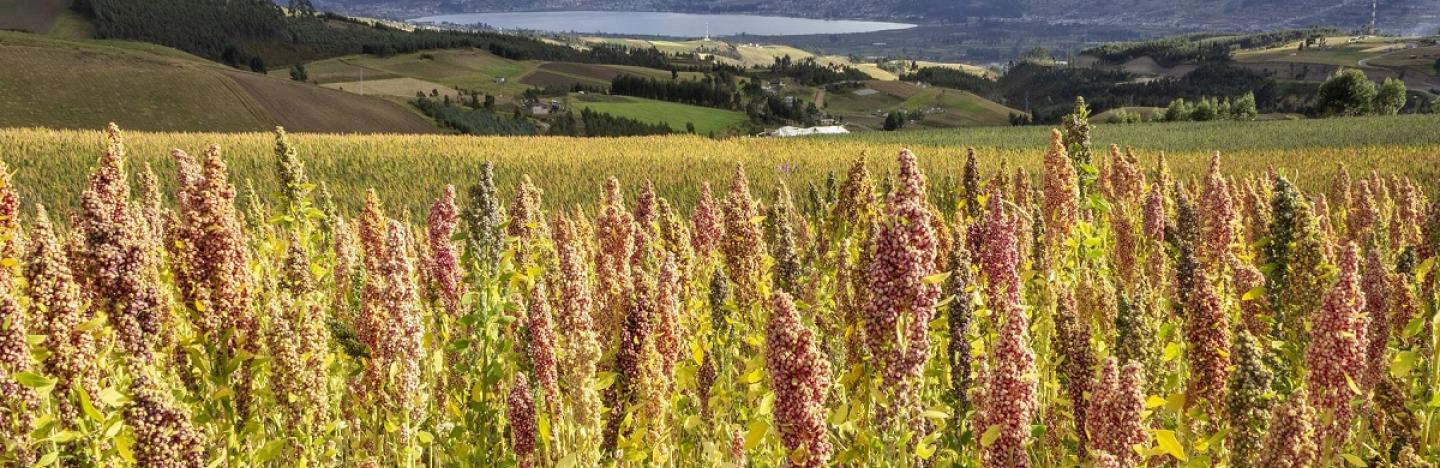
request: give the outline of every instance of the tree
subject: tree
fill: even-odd
[[[883,130],[888,131],[895,131],[904,127],[906,123],[906,118],[903,110],[898,110],[888,113],[883,125]]]
[[[1380,87],[1373,104],[1373,112],[1379,115],[1394,115],[1398,113],[1400,109],[1404,107],[1406,102],[1406,87],[1402,80],[1387,78]]]
[[[1215,120],[1219,114],[1217,104],[1213,98],[1204,98],[1197,103],[1190,115],[1190,120],[1199,121],[1206,121]]]
[[[493,110],[495,106],[496,102],[495,96],[490,94],[486,94],[484,100],[483,108],[489,110]]]
[[[258,73],[265,73],[267,70],[265,63],[261,57],[255,56],[250,59],[249,64],[251,71]]]
[[[1258,113],[1255,97],[1253,92],[1248,92],[1235,100],[1231,110],[1233,119],[1245,121],[1253,120],[1257,117]]]
[[[289,6],[291,14],[298,16],[314,16],[317,12],[311,0],[291,0]]]
[[[1020,59],[1026,61],[1045,61],[1051,58],[1048,50],[1042,47],[1035,47],[1026,51],[1020,55]]]
[[[1171,101],[1165,112],[1164,117],[1164,121],[1184,121],[1189,120],[1192,111],[1188,103],[1182,98],[1178,98]]]
[[[1435,69],[1436,74],[1440,74],[1440,58],[1437,58],[1434,64],[1433,65],[1434,71]]]
[[[304,82],[308,81],[308,72],[303,64],[296,64],[290,68],[290,76],[292,80],[297,81]]]
[[[1374,83],[1369,80],[1362,71],[1355,69],[1342,69],[1333,75],[1320,86],[1317,97],[1316,112],[1323,116],[1358,116],[1370,113],[1371,107],[1375,100],[1377,93]]]

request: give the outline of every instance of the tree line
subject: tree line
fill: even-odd
[[[1106,44],[1082,51],[1082,55],[1096,57],[1106,63],[1118,64],[1142,57],[1150,57],[1163,66],[1170,67],[1184,63],[1229,62],[1232,50],[1270,47],[1294,41],[1339,34],[1339,30],[1332,28],[1308,28],[1239,35],[1222,35],[1207,33],[1142,41]]]
[[[715,108],[734,109],[739,106],[740,100],[736,94],[736,88],[732,81],[711,75],[699,80],[660,80],[627,74],[621,74],[611,79],[610,92],[613,94],[682,103]]]

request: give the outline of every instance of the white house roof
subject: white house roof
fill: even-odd
[[[769,133],[773,136],[780,137],[788,137],[812,135],[835,134],[846,134],[850,133],[844,126],[827,126],[809,127],[805,128],[790,126],[784,126]]]

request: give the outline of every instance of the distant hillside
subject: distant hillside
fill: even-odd
[[[0,127],[96,128],[111,119],[136,130],[173,131],[242,131],[265,130],[279,124],[295,131],[353,133],[364,132],[428,133],[437,131],[429,121],[402,105],[379,98],[362,96],[231,69],[175,50],[152,45],[125,42],[61,40],[21,33],[0,32]]]
[[[908,18],[932,21],[962,21],[969,18],[1015,18],[1095,24],[1160,26],[1187,29],[1255,30],[1316,25],[1358,27],[1369,24],[1371,2],[1359,0],[969,0],[315,0],[323,8],[401,18],[438,13],[499,11],[568,10],[610,10],[750,13],[829,18]],[[1392,0],[1379,3],[1379,14],[1382,30],[1397,33],[1433,33],[1440,24],[1440,0]]]
[[[668,68],[670,64],[667,58],[657,52],[616,47],[595,47],[583,50],[520,35],[478,32],[420,29],[397,23],[354,18],[309,9],[288,11],[268,0],[74,0],[74,9],[92,22],[98,38],[140,41],[172,47],[228,65],[256,70],[360,53],[385,56],[416,51],[466,47],[484,49],[512,59],[535,59],[645,66]]]

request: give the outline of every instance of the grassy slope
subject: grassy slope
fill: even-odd
[[[1325,48],[1313,47],[1303,51],[1297,50],[1299,42],[1293,42],[1270,48],[1239,51],[1235,53],[1235,60],[1242,63],[1269,62],[1286,62],[1344,66],[1355,66],[1358,60],[1380,54],[1383,47],[1396,45],[1389,40],[1381,38],[1365,40],[1353,43],[1347,43],[1347,37],[1327,37],[1329,46]]]
[[[937,87],[922,87],[912,83],[895,81],[872,81],[866,83],[866,87],[880,92],[875,94],[858,95],[853,92],[827,93],[827,111],[843,117],[847,121],[877,130],[884,119],[884,114],[894,110],[917,111],[939,111],[929,113],[921,125],[935,127],[958,127],[1008,125],[1009,114],[1022,112],[988,100],[968,92]]]
[[[718,133],[726,129],[734,127],[746,121],[745,115],[734,111],[623,96],[579,96],[571,100],[571,105],[578,108],[588,108],[593,110],[652,123],[664,122],[677,131],[685,131],[687,121],[695,125],[697,133],[704,134],[714,131]]]
[[[435,130],[427,121],[407,109],[384,100],[369,98],[234,70],[170,49],[154,45],[115,41],[65,40],[20,33],[0,32],[0,126],[43,126],[61,128],[94,128],[111,118],[132,129],[183,131],[231,131],[262,130],[281,123],[297,131],[368,132],[426,132]]]
[[[693,205],[701,181],[723,188],[736,162],[744,162],[756,196],[769,199],[780,179],[795,187],[822,181],[828,172],[843,174],[853,159],[868,154],[871,173],[894,172],[892,155],[901,148],[913,148],[932,181],[962,174],[967,146],[976,146],[986,176],[1004,164],[1038,172],[1048,141],[1048,127],[1025,127],[861,134],[847,136],[780,139],[735,138],[718,140],[689,136],[614,139],[522,138],[404,135],[382,137],[291,134],[313,181],[325,181],[347,211],[355,212],[366,188],[375,187],[388,207],[407,208],[417,220],[447,182],[463,186],[476,180],[481,161],[494,160],[500,192],[509,195],[522,175],[529,174],[544,189],[547,206],[593,204],[606,177],[616,176],[631,196],[646,179],[654,181],[658,192],[683,210]],[[1426,185],[1432,196],[1440,186],[1440,134],[1423,131],[1440,125],[1440,115],[1262,123],[1148,124],[1099,126],[1094,130],[1096,148],[1113,143],[1135,146],[1143,167],[1153,168],[1160,150],[1165,150],[1171,167],[1180,179],[1201,176],[1212,149],[1222,150],[1227,170],[1237,176],[1263,173],[1272,166],[1307,190],[1325,190],[1338,163],[1345,162],[1354,176],[1374,170],[1405,174]],[[88,170],[102,149],[99,130],[75,131],[0,129],[0,151],[13,172],[25,206],[43,200],[60,214],[74,207]],[[253,179],[260,191],[276,191],[272,135],[265,133],[215,134],[159,134],[129,131],[125,139],[135,165],[153,163],[163,184],[173,184],[173,162],[167,157],[170,147],[197,151],[212,143],[222,144],[235,180]]]

